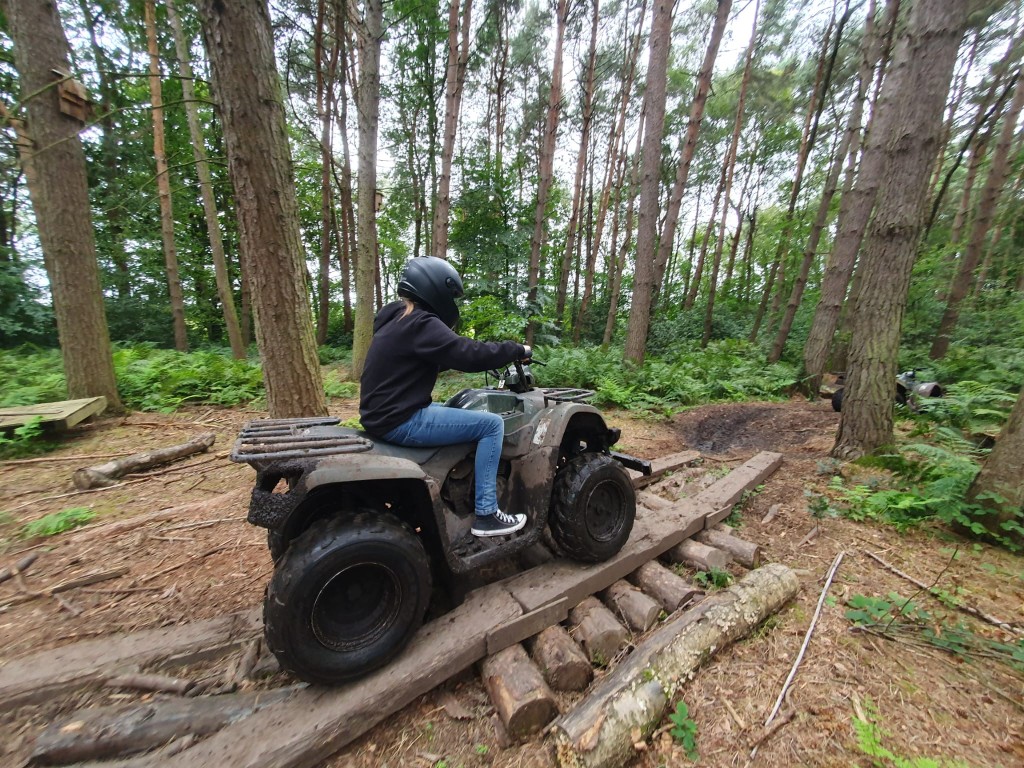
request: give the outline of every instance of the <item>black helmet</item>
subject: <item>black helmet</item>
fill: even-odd
[[[457,271],[444,259],[432,256],[411,258],[405,266],[398,287],[398,295],[421,303],[436,314],[447,325],[453,329],[459,318],[459,311],[455,302],[464,292],[462,280]]]

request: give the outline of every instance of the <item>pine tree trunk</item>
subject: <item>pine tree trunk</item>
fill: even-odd
[[[985,186],[982,191],[974,217],[970,237],[947,301],[947,305],[929,354],[932,359],[942,359],[947,352],[952,334],[958,321],[961,303],[971,288],[975,272],[984,248],[985,240],[993,222],[998,197],[1009,175],[1009,152],[1013,139],[1018,119],[1024,106],[1024,76],[1018,76],[1012,102],[1004,117],[1003,127],[995,148]]]
[[[739,92],[733,133],[730,146],[724,159],[720,190],[723,199],[721,218],[718,226],[712,270],[709,281],[708,292],[701,346],[706,347],[711,336],[714,304],[723,247],[727,231],[727,219],[733,179],[740,137],[743,125],[746,96],[751,77],[754,48],[757,32],[756,21],[760,12],[760,0],[755,3],[754,18],[755,20],[745,57],[745,64]]]
[[[469,54],[469,35],[471,16],[472,0],[466,0],[462,15],[461,45],[459,41],[459,0],[451,0],[449,9],[448,30],[448,59],[446,85],[444,140],[441,159],[441,170],[438,182],[437,202],[433,222],[432,255],[447,259],[448,225],[450,205],[450,187],[452,163],[457,128]]]
[[[661,284],[674,240],[683,195],[685,191],[708,95],[710,91],[713,69],[732,6],[732,0],[717,0],[717,7],[701,68],[698,75],[685,135],[680,141],[680,157],[665,216],[665,224],[659,246],[655,270],[654,284],[656,291]],[[755,26],[757,22],[757,11],[755,11]]]
[[[804,351],[804,364],[807,392],[816,398],[828,359],[868,219],[873,208],[884,158],[874,130],[875,112],[872,108],[861,142],[859,171],[855,174],[856,151],[851,151],[844,181],[837,221],[837,232],[822,280],[819,300]],[[860,67],[858,99],[864,109],[867,99],[867,91],[871,73],[880,54],[879,40],[874,25],[874,14],[869,14],[866,22]],[[898,12],[898,0],[887,0],[883,23],[889,29],[894,27]]]
[[[191,65],[191,56],[173,0],[166,0],[168,19],[173,31],[179,66],[183,97],[196,167],[215,272],[217,291],[233,357],[240,360],[246,358],[246,345],[243,341],[226,262],[209,164],[205,149],[203,132],[199,119],[193,84],[194,78]]]
[[[32,144],[20,147],[52,298],[69,398],[106,397],[108,409],[117,413],[123,409],[117,389],[94,242],[85,159],[78,133],[83,123],[60,112],[56,72],[70,72],[68,43],[55,4],[4,0],[2,6],[13,47],[22,101],[26,113],[25,136]]]
[[[583,193],[583,180],[585,175],[593,116],[594,87],[599,8],[599,0],[592,0],[591,32],[583,97],[581,133],[575,172],[572,204],[561,264],[556,302],[556,323],[562,324],[566,304],[568,280],[572,254],[576,246]]]
[[[851,342],[842,414],[833,455],[843,459],[855,458],[891,443],[893,434],[893,392],[901,327],[917,245],[925,223],[928,184],[939,143],[941,120],[958,51],[967,24],[968,0],[922,0],[912,7],[909,21],[898,42],[892,69],[882,86],[876,124],[879,143],[885,154],[876,212],[871,224],[864,254],[864,275]]]
[[[359,72],[357,95],[359,138],[357,189],[357,241],[355,275],[356,304],[353,343],[353,375],[360,377],[372,336],[372,327],[375,310],[375,295],[377,268],[377,239],[375,206],[376,184],[376,164],[380,89],[379,70],[383,17],[381,0],[369,0],[358,32]]]
[[[155,25],[155,9],[153,0],[146,0],[144,5],[149,63],[149,83],[152,106],[153,141],[156,169],[156,180],[160,207],[161,231],[175,344],[177,351],[188,351],[188,342],[185,321],[184,301],[179,274],[179,267],[174,236],[173,210],[165,147],[161,77]]]
[[[615,253],[616,239],[613,234],[609,273],[609,307],[602,344],[606,348],[613,340],[618,312],[618,305],[621,297],[622,277],[625,267],[626,257],[631,243],[636,199],[635,191],[639,181],[640,151],[643,139],[644,121],[641,115],[640,126],[640,134],[637,139],[637,146],[634,157],[629,164],[630,181],[626,193],[628,197],[623,238],[616,257]],[[623,184],[621,178],[615,204],[616,212],[620,207]],[[613,226],[619,229],[618,215]],[[624,147],[623,154],[627,153]]]
[[[649,41],[649,57],[644,95],[645,123],[642,151],[634,282],[624,355],[626,360],[638,364],[643,362],[650,323],[650,310],[654,287],[656,252],[656,231],[658,219],[661,152],[666,104],[667,68],[671,41],[672,13],[673,3],[669,0],[654,0]]]
[[[1019,527],[1024,526],[1024,485],[1020,480],[1024,473],[1024,388],[1022,388],[1011,414],[996,441],[981,470],[974,480],[967,494],[967,499],[992,510],[991,514],[980,520],[990,531],[1013,540],[1019,545],[1024,544],[1024,536]],[[1016,523],[1019,528],[1009,534],[1003,525],[1011,521]],[[993,497],[998,497],[1006,501],[1001,503]]]
[[[556,34],[552,75],[545,126],[539,161],[539,181],[529,264],[527,301],[532,305],[537,301],[540,281],[541,253],[547,236],[547,207],[550,190],[553,180],[553,167],[562,98],[562,76],[563,66],[562,57],[565,29],[567,23],[568,9],[567,0],[558,0],[556,15]],[[534,323],[530,321],[526,333],[526,344],[532,344],[535,330]]]
[[[305,279],[304,256],[279,77],[275,68],[271,24],[265,0],[236,0],[228,4],[215,0],[203,0],[199,6],[214,91],[222,118],[229,172],[235,192],[243,271],[249,283],[264,374],[269,415],[275,418],[323,415],[327,412]]]

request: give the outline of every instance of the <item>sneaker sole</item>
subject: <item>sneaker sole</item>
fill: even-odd
[[[471,529],[471,534],[477,537],[485,537],[504,536],[519,531],[525,527],[526,521],[524,520],[521,524],[515,527],[498,531],[486,531],[474,529]]]

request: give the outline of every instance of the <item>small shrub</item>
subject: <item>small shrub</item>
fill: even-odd
[[[695,721],[689,716],[688,707],[684,700],[680,700],[677,704],[674,712],[669,714],[669,720],[674,724],[669,733],[682,748],[690,761],[696,761],[699,756],[696,743],[697,729]]]
[[[698,585],[705,589],[721,589],[729,586],[732,582],[733,578],[729,572],[718,568],[713,568],[708,571],[698,571],[693,578]]]
[[[21,534],[23,538],[47,537],[59,534],[87,524],[95,518],[96,513],[86,507],[76,507],[49,514],[39,519],[26,524],[22,527]]]

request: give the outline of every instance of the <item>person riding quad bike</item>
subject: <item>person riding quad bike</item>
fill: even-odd
[[[258,472],[249,507],[248,522],[267,528],[275,569],[264,600],[265,638],[284,669],[309,682],[337,685],[383,666],[400,653],[422,622],[437,584],[440,597],[456,602],[498,562],[515,563],[515,556],[544,537],[563,555],[588,563],[612,558],[628,540],[635,516],[635,493],[627,468],[650,474],[650,463],[611,450],[620,435],[587,400],[592,391],[572,388],[535,388],[529,348],[516,342],[485,343],[463,338],[453,331],[463,284],[457,272],[443,260],[418,256],[407,265],[398,290],[403,299],[379,311],[362,381],[361,422],[365,431],[340,426],[337,418],[261,419],[244,425],[231,453],[232,460],[249,463]],[[439,370],[449,367],[478,372],[494,366],[497,386],[465,389],[438,406],[429,400]]]

